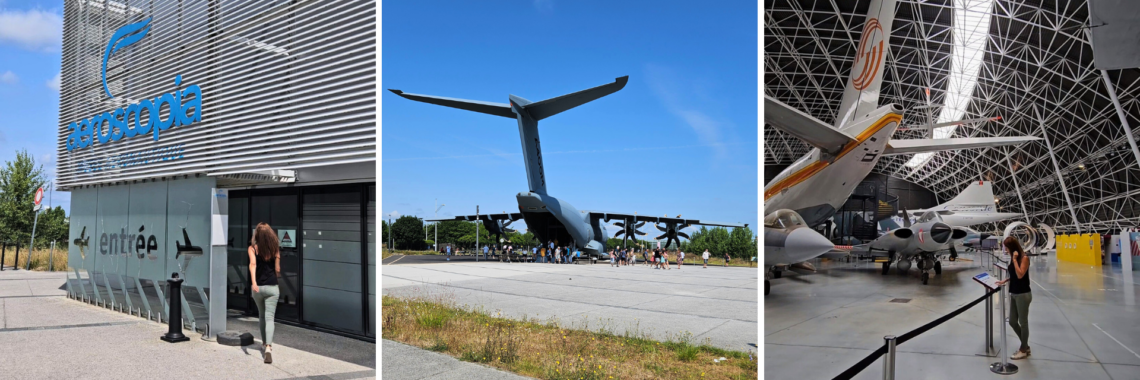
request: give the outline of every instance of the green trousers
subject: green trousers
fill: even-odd
[[[266,285],[259,286],[259,291],[253,294],[252,296],[259,311],[259,327],[264,345],[271,345],[273,340],[274,324],[274,318],[280,292],[278,286],[274,285],[264,286]]]
[[[1028,315],[1029,306],[1032,300],[1032,293],[1029,292],[1021,294],[1010,294],[1011,297],[1010,304],[1009,324],[1021,341],[1019,350],[1024,351],[1029,349],[1029,334]]]

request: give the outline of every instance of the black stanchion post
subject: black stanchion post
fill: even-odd
[[[159,339],[172,343],[182,342],[190,340],[182,333],[181,286],[183,279],[179,278],[178,273],[173,273],[172,278],[167,280],[168,284],[169,301],[168,332]]]
[[[16,243],[15,259],[14,262],[13,270],[18,270],[19,251],[20,247],[19,243]]]
[[[884,337],[886,348],[887,346],[887,352],[883,359],[884,366],[883,369],[883,380],[894,380],[894,374],[896,351],[896,336],[892,335],[889,335]]]
[[[7,243],[3,244],[0,244],[0,271],[3,271],[3,264],[6,254]]]

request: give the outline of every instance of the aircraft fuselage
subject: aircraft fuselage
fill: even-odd
[[[880,107],[865,118],[846,127],[841,131],[857,140],[846,146],[833,157],[816,148],[784,170],[767,185],[764,190],[765,208],[770,210],[783,209],[794,210],[802,216],[808,226],[813,227],[832,217],[859,184],[873,169],[882,155],[901,119],[901,111],[894,105]]]

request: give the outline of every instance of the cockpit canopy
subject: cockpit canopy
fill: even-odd
[[[789,229],[797,227],[806,226],[805,222],[799,214],[794,211],[786,209],[781,209],[767,215],[764,220],[764,227],[782,229]]]

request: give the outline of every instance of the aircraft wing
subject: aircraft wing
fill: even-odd
[[[765,96],[765,110],[764,121],[776,128],[792,135],[821,150],[831,153],[836,153],[849,143],[857,140],[837,130],[831,126],[815,118],[769,96]]]
[[[1024,136],[1016,137],[959,138],[937,139],[925,139],[891,140],[882,155],[897,155],[934,152],[1011,145],[1040,140],[1038,137]]]
[[[589,211],[591,219],[599,219],[607,221],[614,220],[628,220],[636,218],[639,222],[643,221],[653,223],[677,223],[681,225],[701,225],[740,228],[747,227],[749,224],[716,222],[707,220],[651,216],[620,213],[611,213],[607,212]]]
[[[428,222],[455,221],[455,220],[462,221],[473,221],[478,220],[487,221],[506,220],[513,221],[522,219],[522,213],[491,213],[489,214],[470,215],[456,216],[451,218],[435,219],[426,219],[423,221]]]

